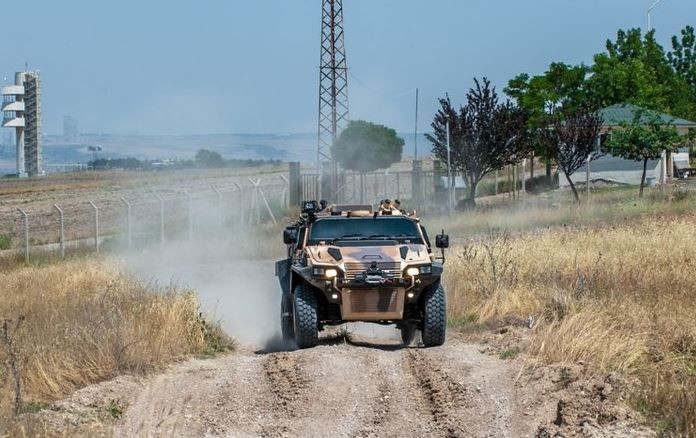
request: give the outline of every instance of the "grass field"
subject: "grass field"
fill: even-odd
[[[452,236],[461,239],[475,238],[492,230],[504,230],[512,233],[556,227],[577,226],[600,226],[611,225],[649,216],[668,216],[679,215],[696,211],[696,192],[674,187],[665,190],[653,189],[646,191],[646,198],[640,199],[634,186],[593,189],[590,205],[585,201],[575,203],[570,192],[566,190],[555,191],[539,196],[529,196],[521,201],[510,200],[503,197],[498,199],[490,200],[473,211],[461,212],[451,217],[425,217],[424,221],[432,234],[443,229]]]
[[[446,268],[450,318],[454,325],[468,329],[504,323],[533,325],[521,347],[531,366],[553,363],[583,363],[593,372],[617,372],[636,383],[629,394],[634,407],[647,415],[659,429],[688,436],[696,434],[696,303],[696,193],[679,189],[651,190],[644,199],[638,199],[635,188],[594,189],[591,205],[573,203],[567,191],[527,197],[522,204],[502,199],[449,218],[425,217],[423,221],[432,234],[444,228],[453,238]],[[199,317],[197,301],[192,291],[148,284],[125,274],[118,264],[107,257],[90,260],[78,251],[64,262],[50,255],[38,256],[27,266],[18,254],[0,259],[0,317],[7,321],[8,333],[15,343],[1,342],[0,360],[7,363],[13,354],[21,367],[24,399],[19,407],[26,411],[67,394],[79,387],[125,373],[143,373],[184,357],[213,352],[227,345],[219,331]],[[245,238],[233,244],[247,257],[266,260],[283,256],[280,232],[285,223],[246,229]],[[12,372],[0,374],[0,408],[7,419],[15,404]],[[235,226],[228,224],[230,240],[234,240]]]
[[[534,321],[526,351],[533,364],[582,362],[596,372],[618,372],[637,381],[630,394],[634,407],[653,419],[659,429],[688,436],[696,434],[696,248],[696,210],[693,195],[686,194],[664,199],[628,200],[614,192],[605,195],[611,202],[588,209],[531,209],[511,212],[507,215],[488,211],[472,213],[457,219],[451,227],[456,235],[470,237],[467,243],[451,248],[446,268],[450,318],[456,325],[472,327],[502,321],[512,321],[524,325]]]
[[[0,316],[3,326],[0,335],[0,361],[8,366],[0,374],[0,426],[11,418],[13,412],[30,412],[85,385],[109,379],[121,374],[141,374],[192,355],[211,354],[231,346],[216,326],[205,321],[199,313],[197,298],[192,291],[149,284],[123,273],[117,264],[107,259],[77,257],[64,262],[48,260],[28,266],[5,267],[0,274]],[[18,401],[15,372],[20,376],[22,399]]]

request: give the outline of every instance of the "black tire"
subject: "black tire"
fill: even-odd
[[[310,348],[316,346],[318,342],[318,330],[317,301],[314,292],[310,286],[306,284],[300,284],[295,288],[294,301],[294,336],[297,347],[301,349]]]
[[[294,340],[293,306],[293,300],[292,295],[283,293],[281,300],[281,327],[282,337],[284,341],[289,341]]]
[[[406,322],[400,327],[402,341],[403,341],[404,345],[409,346],[413,341],[415,337],[416,331],[417,329],[415,324],[410,322]]]
[[[447,323],[446,306],[446,296],[444,288],[440,283],[429,288],[426,292],[423,305],[424,315],[422,335],[422,339],[424,346],[428,347],[444,345],[446,337],[446,327]]]

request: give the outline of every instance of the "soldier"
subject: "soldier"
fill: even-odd
[[[328,206],[327,201],[322,199],[322,200],[319,201],[320,211],[321,212],[325,212]]]
[[[379,211],[382,212],[387,211],[391,211],[391,201],[388,199],[384,199],[386,200],[383,200],[380,206]]]

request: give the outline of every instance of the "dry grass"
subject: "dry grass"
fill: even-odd
[[[452,237],[467,237],[485,232],[490,229],[502,229],[514,232],[547,227],[578,226],[576,225],[600,226],[634,220],[649,216],[662,215],[674,216],[696,211],[696,194],[679,187],[672,187],[666,190],[656,189],[648,189],[645,199],[639,199],[635,187],[617,187],[593,190],[591,205],[584,200],[579,204],[574,202],[569,192],[564,190],[556,191],[537,196],[530,195],[521,202],[500,198],[480,206],[476,210],[460,213],[451,218],[428,218],[426,222],[430,231],[434,232],[444,228]]]
[[[217,329],[200,318],[196,296],[190,291],[147,284],[119,272],[119,268],[104,260],[77,259],[61,263],[26,266],[0,272],[0,318],[14,320],[8,327],[14,339],[21,369],[25,407],[63,397],[80,387],[126,373],[142,373],[193,354],[209,353],[211,348],[224,347]],[[0,408],[4,418],[14,407],[14,390],[12,377],[4,368],[0,373]],[[0,349],[0,362],[6,363],[8,348],[4,343]],[[23,318],[22,324],[14,331],[16,320]]]
[[[455,247],[450,253],[446,274],[449,287],[451,317],[454,321],[471,319],[473,313],[480,322],[506,318],[526,320],[531,316],[537,321],[528,352],[542,362],[584,362],[597,371],[618,371],[641,380],[632,395],[636,406],[663,421],[663,426],[686,435],[696,434],[696,253],[696,215],[685,214],[677,216],[654,216],[604,227],[580,228],[557,228],[520,234],[514,237],[493,233],[464,247]]]

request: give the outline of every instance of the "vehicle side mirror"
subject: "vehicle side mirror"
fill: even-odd
[[[297,237],[295,229],[285,229],[283,233],[283,242],[286,244],[292,244],[296,243],[297,239]]]
[[[448,248],[449,246],[449,237],[448,235],[443,233],[443,234],[436,235],[436,247],[441,249]]]

